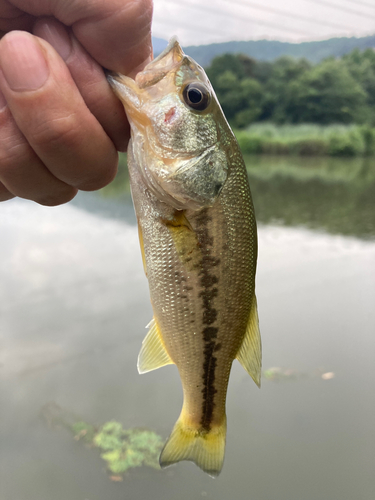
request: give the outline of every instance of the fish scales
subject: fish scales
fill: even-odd
[[[110,80],[116,92],[123,101],[132,127],[132,137],[128,151],[128,163],[132,194],[140,232],[140,237],[154,315],[154,319],[141,351],[139,361],[140,372],[146,372],[169,363],[177,365],[182,384],[184,399],[181,415],[161,455],[161,465],[166,466],[181,460],[191,460],[214,477],[220,472],[224,456],[226,424],[225,401],[232,362],[237,357],[258,384],[260,373],[260,340],[257,322],[255,295],[255,276],[257,253],[256,222],[245,165],[237,143],[223,115],[203,70],[184,54],[176,41],[172,40],[165,52],[141,74],[138,85],[147,91],[158,105],[155,112],[141,116],[140,91],[125,76]],[[203,116],[196,110],[192,123],[184,116],[186,104],[172,99],[164,105],[159,103],[169,99],[161,94],[156,100],[154,87],[166,78],[168,65],[176,83],[185,61],[188,73],[193,69],[195,77],[207,85],[216,132],[195,119]],[[173,127],[170,123],[179,112],[185,122],[185,138],[179,127],[172,138],[167,135]],[[125,82],[136,95],[129,95],[130,90],[118,88]],[[158,81],[158,65],[166,74]],[[152,134],[158,128],[163,132],[155,138]],[[147,99],[144,108],[153,108]],[[199,85],[193,88],[198,93],[202,90]],[[171,176],[168,169],[172,165],[174,169]],[[157,123],[149,124],[150,116]],[[192,81],[190,73],[187,83]],[[205,121],[210,124],[209,115]]]

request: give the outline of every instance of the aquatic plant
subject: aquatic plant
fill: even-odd
[[[74,434],[76,440],[83,439],[86,443],[91,444],[93,441],[95,434],[95,427],[92,425],[82,421],[78,421],[71,425],[70,427]]]
[[[41,410],[40,415],[50,428],[58,429],[65,428],[74,434],[74,440],[81,441],[90,447],[95,447],[101,450],[100,456],[107,463],[107,468],[111,475],[111,481],[122,481],[122,475],[130,469],[144,465],[156,469],[160,469],[159,462],[159,456],[164,443],[163,438],[152,430],[143,428],[134,428],[124,429],[121,423],[116,421],[110,421],[98,428],[84,421],[77,415],[62,408],[54,402],[48,402]]]
[[[112,421],[103,425],[93,438],[93,444],[105,452],[101,454],[101,458],[107,462],[107,466],[110,471],[115,474],[124,474],[128,469],[144,465],[158,469],[160,468],[158,458],[164,442],[161,436],[150,430],[134,428],[124,430],[120,422]]]

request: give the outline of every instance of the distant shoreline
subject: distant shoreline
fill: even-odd
[[[310,124],[292,125],[278,125],[267,123],[252,124],[245,130],[234,130],[243,154],[254,154],[308,156],[323,156],[340,157],[375,156],[375,127],[352,125],[333,125],[323,126]]]
[[[285,42],[274,40],[265,40],[233,41],[208,44],[203,44],[195,46],[184,46],[184,51],[195,60],[204,67],[209,66],[215,57],[225,54],[243,54],[261,61],[272,61],[284,56],[289,56],[297,59],[304,58],[314,63],[317,63],[329,57],[339,58],[357,48],[361,50],[375,47],[375,34],[362,37],[334,37],[330,39],[306,42]],[[157,48],[161,47],[161,39],[155,40]]]

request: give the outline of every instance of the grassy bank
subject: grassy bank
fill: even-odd
[[[335,157],[344,156],[348,157],[359,156],[375,156],[375,129],[367,126],[349,125],[351,126],[339,125],[321,126],[312,124],[294,125],[254,124],[245,130],[235,131],[240,146],[244,154],[292,155],[305,156],[331,156]]]

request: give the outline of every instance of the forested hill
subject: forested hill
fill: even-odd
[[[312,62],[316,63],[330,56],[340,57],[350,52],[356,48],[362,50],[368,48],[375,48],[375,35],[359,38],[333,38],[328,40],[311,42],[295,43],[288,43],[284,42],[263,40],[255,41],[236,41],[206,45],[184,47],[184,51],[201,65],[205,67],[209,65],[214,57],[227,53],[242,53],[258,60],[271,61],[283,56],[288,55],[297,58],[305,58]]]

